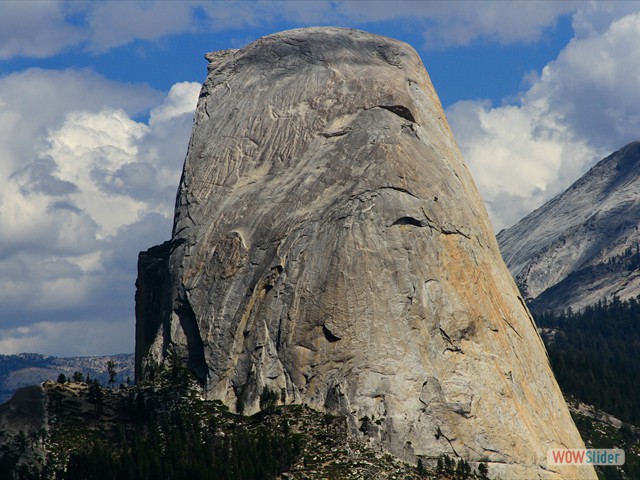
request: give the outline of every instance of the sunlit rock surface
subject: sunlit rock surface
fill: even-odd
[[[206,394],[248,414],[259,411],[259,396],[266,386],[288,403],[305,403],[317,409],[346,415],[353,432],[409,461],[434,461],[441,454],[460,456],[472,462],[489,461],[491,475],[506,478],[596,478],[592,468],[564,469],[546,467],[547,449],[584,447],[548,365],[542,342],[500,254],[483,205],[457,147],[432,84],[415,50],[402,42],[353,30],[314,27],[267,36],[240,50],[209,53],[209,72],[196,110],[194,127],[177,198],[172,242],[140,255],[137,299],[137,376],[144,377],[153,363],[166,361],[169,350],[180,352],[203,383]]]
[[[532,308],[557,312],[570,308],[577,311],[602,299],[611,299],[614,295],[624,300],[636,297],[640,292],[640,142],[633,142],[602,160],[566,190],[523,219],[514,226],[497,234],[505,261],[527,300],[532,302]]]

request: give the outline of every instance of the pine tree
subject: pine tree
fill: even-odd
[[[260,409],[265,412],[270,413],[274,413],[275,409],[278,398],[277,392],[271,390],[266,386],[264,386],[259,401]]]
[[[478,467],[478,472],[481,480],[485,480],[489,478],[488,475],[488,466],[486,462],[481,462]]]
[[[95,405],[95,414],[102,414],[104,406],[104,393],[102,392],[102,388],[96,378],[90,383],[88,392],[87,401]]]
[[[114,361],[110,360],[107,363],[107,369],[109,378],[108,382],[111,387],[115,382],[116,373]]]

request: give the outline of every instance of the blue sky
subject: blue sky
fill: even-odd
[[[438,92],[459,145],[484,200],[495,229],[506,228],[568,186],[599,159],[640,136],[640,2],[341,1],[198,1],[160,2],[6,1],[0,2],[0,312],[0,355],[28,351],[64,356],[132,352],[134,340],[134,300],[137,252],[169,238],[175,196],[200,86],[206,75],[205,52],[240,47],[264,35],[291,28],[320,25],[357,28],[407,41],[419,52]]]

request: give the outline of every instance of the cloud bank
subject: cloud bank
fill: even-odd
[[[640,91],[637,86],[640,75],[640,51],[635,47],[640,41],[640,13],[626,13],[629,4],[618,5],[623,11],[616,10],[604,2],[579,11],[574,16],[575,36],[554,61],[546,65],[515,104],[495,106],[486,101],[476,100],[458,102],[448,109],[447,114],[461,149],[484,199],[497,230],[511,225],[568,186],[598,160],[640,136]]]
[[[160,1],[130,2],[77,2],[69,1],[25,2],[18,0],[4,1],[0,9],[0,59],[19,57],[41,58],[65,51],[71,47],[81,47],[95,55],[137,40],[150,41],[161,41],[163,37],[185,33],[234,30],[280,23],[302,26],[317,25],[362,26],[378,22],[402,20],[411,22],[412,26],[424,30],[425,48],[439,48],[467,45],[479,38],[504,43],[537,41],[547,29],[554,26],[559,16],[572,12],[581,2],[544,2],[524,0],[517,2],[463,0],[455,2],[440,0],[421,2],[402,0],[393,2],[372,0],[344,1],[307,0],[246,2],[242,1],[211,2],[207,1],[174,2]]]
[[[199,84],[183,81],[164,94],[147,86],[114,82],[88,70],[28,70],[0,76],[0,304],[3,310],[0,326],[0,353],[14,353],[27,350],[60,355],[105,354],[133,350],[133,299],[137,252],[169,238],[175,193],[190,133]],[[159,44],[171,35],[219,32],[245,33],[245,29],[330,24],[366,28],[386,21],[422,33],[422,50],[465,46],[478,42],[493,43],[540,42],[562,15],[571,15],[574,37],[552,62],[528,77],[529,87],[516,99],[497,106],[484,99],[468,99],[452,105],[446,113],[497,229],[509,226],[577,179],[593,162],[638,137],[640,118],[640,50],[640,18],[634,2],[407,2],[368,1],[242,2],[76,2],[60,1],[38,2],[6,1],[0,3],[0,60],[49,57],[76,51],[90,58],[134,42]]]
[[[130,351],[134,348],[132,294],[137,253],[154,243],[162,242],[170,236],[174,199],[200,85],[188,82],[175,84],[166,96],[149,88],[112,82],[88,71],[62,71],[31,70],[0,78],[0,153],[2,157],[0,179],[0,302],[3,306],[3,321],[0,327],[0,350],[4,353],[20,352],[28,345],[43,345],[41,353],[81,352],[108,353],[115,343]],[[113,326],[114,343],[100,336],[85,339],[88,323]],[[137,114],[150,108],[149,123],[133,120]],[[37,323],[25,326],[25,314]],[[67,333],[61,335],[52,334],[58,329]],[[117,333],[125,329],[130,331],[124,336]]]

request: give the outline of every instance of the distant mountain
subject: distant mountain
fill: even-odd
[[[38,384],[46,380],[56,380],[61,373],[70,378],[76,372],[81,372],[85,378],[88,373],[92,379],[97,378],[102,384],[106,385],[109,379],[107,371],[107,362],[110,360],[114,362],[116,373],[116,385],[127,382],[127,378],[134,379],[134,354],[121,354],[106,356],[72,357],[62,358],[31,353],[23,353],[15,355],[0,355],[0,403],[6,402],[19,387]]]
[[[640,238],[640,142],[633,142],[602,160],[565,191],[530,214],[511,228],[501,231],[497,237],[504,260],[533,311],[548,311],[558,312],[570,308],[577,311],[600,300],[617,296],[623,300],[640,295],[640,253],[638,245]]]

